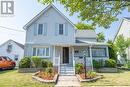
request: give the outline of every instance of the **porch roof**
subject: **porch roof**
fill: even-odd
[[[94,45],[101,46],[107,46],[108,44],[107,43],[95,42],[88,41],[80,40],[76,40],[76,42],[74,43],[69,44],[71,43],[67,44],[69,43],[56,43],[51,45],[60,46],[93,46],[91,45],[96,46]]]

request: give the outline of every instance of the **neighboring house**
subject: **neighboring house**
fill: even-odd
[[[96,40],[96,35],[95,31],[91,30],[76,30],[76,29],[73,23],[63,14],[53,5],[49,5],[37,15],[24,26],[24,28],[26,31],[26,35],[25,50],[24,55],[27,56],[39,56],[43,58],[43,59],[47,59],[53,62],[53,65],[58,68],[59,73],[64,74],[74,74],[75,67],[74,69],[74,67],[76,63],[84,63],[83,52],[85,51],[86,56],[87,58],[86,59],[87,69],[89,68],[93,68],[92,65],[92,59],[98,60],[102,59],[105,60],[109,58],[108,52],[108,48],[107,44],[103,43],[98,43]]]
[[[114,39],[114,43],[116,40],[116,38],[120,35],[122,35],[126,38],[124,39],[130,38],[130,18],[125,17],[125,19],[124,17],[120,25],[116,35]],[[130,48],[129,46],[126,50],[127,58],[129,61],[130,59]],[[119,55],[118,56],[118,60],[123,61]]]
[[[9,40],[7,41],[1,45],[0,46],[0,56],[7,56],[16,62],[16,66],[18,66],[19,62],[24,55],[24,45],[21,44],[13,40]]]

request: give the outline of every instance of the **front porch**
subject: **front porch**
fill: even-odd
[[[104,59],[104,60],[108,58],[109,58],[108,53],[108,47],[106,46],[92,45],[94,46],[90,45],[54,45],[53,48],[53,65],[57,67],[59,75],[60,74],[71,75],[75,75],[75,64],[78,63],[84,63],[83,52],[84,50],[86,53],[86,60],[87,70],[92,70],[93,72],[93,59],[97,60],[100,59]],[[104,52],[102,53],[98,52],[102,55],[98,57],[94,56],[94,53],[97,54],[99,53],[96,51],[100,51],[96,49],[100,48],[104,50]]]

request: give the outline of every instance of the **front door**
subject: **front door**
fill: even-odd
[[[63,47],[63,65],[65,63],[69,63],[69,47]]]

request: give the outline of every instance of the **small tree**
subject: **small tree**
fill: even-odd
[[[117,52],[115,44],[110,40],[109,39],[107,43],[108,43],[109,56],[111,60],[112,59],[116,61],[117,63]]]
[[[123,58],[124,58],[127,63],[126,53],[126,49],[129,47],[130,43],[130,39],[128,38],[129,39],[125,39],[123,35],[119,35],[116,40],[115,44],[117,49],[118,54]]]
[[[104,32],[101,32],[97,34],[97,41],[100,42],[104,42],[105,41],[105,37],[103,33]]]

